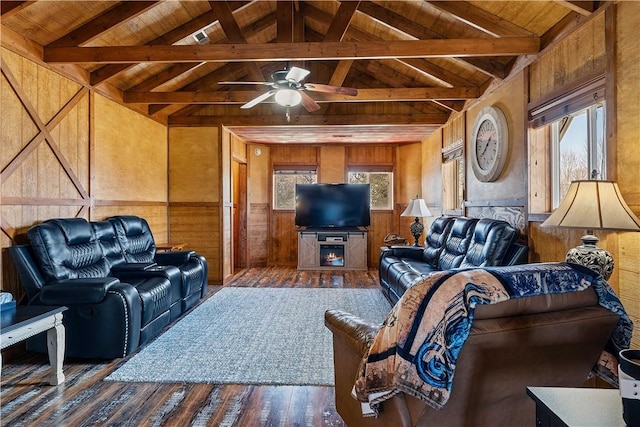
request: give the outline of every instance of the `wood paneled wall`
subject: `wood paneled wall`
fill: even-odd
[[[520,73],[480,100],[468,109],[466,124],[466,155],[465,159],[466,167],[466,204],[500,200],[522,200],[523,204],[527,194],[526,181],[527,172],[526,161],[526,107],[525,98],[526,90],[524,74]],[[471,155],[474,125],[477,118],[483,108],[488,106],[495,106],[500,108],[506,116],[510,140],[508,156],[503,171],[495,182],[487,183],[479,181],[476,177],[471,166]]]
[[[637,87],[640,74],[640,49],[637,42],[637,18],[640,14],[640,2],[620,2],[607,8],[560,42],[552,46],[525,70],[504,83],[467,108],[466,138],[468,152],[474,119],[481,107],[496,104],[504,109],[508,119],[512,145],[505,171],[495,183],[481,183],[476,180],[471,169],[467,167],[467,200],[493,202],[506,198],[527,201],[529,213],[539,214],[549,212],[550,207],[549,194],[549,147],[543,131],[528,132],[527,123],[527,103],[540,99],[570,84],[601,73],[607,73],[607,133],[610,150],[608,168],[616,173],[608,178],[617,180],[627,202],[636,215],[640,215],[640,152],[640,92]],[[640,320],[640,233],[599,232],[600,246],[612,252],[617,265],[609,282],[620,297],[627,311],[637,325]],[[531,262],[559,261],[564,260],[567,250],[579,244],[584,230],[541,229],[540,222],[528,222]],[[427,150],[434,155],[446,136],[437,132],[423,142],[423,186],[428,194],[437,189],[436,180],[440,179],[440,162],[427,161]],[[637,349],[640,345],[640,329],[636,329],[631,346]]]
[[[270,167],[270,147],[262,145],[249,145],[247,149],[248,155],[248,184],[247,188],[248,194],[248,219],[247,224],[249,244],[248,249],[248,263],[250,267],[261,266],[266,266],[268,262],[270,222]]]
[[[271,199],[272,173],[274,166],[279,167],[307,165],[317,168],[320,182],[340,183],[346,181],[346,172],[350,166],[384,166],[394,171],[396,187],[396,209],[392,211],[373,211],[368,236],[368,265],[372,268],[377,265],[380,247],[386,234],[393,231],[399,232],[399,208],[405,209],[409,199],[409,193],[413,198],[416,193],[421,193],[421,166],[420,162],[421,154],[420,144],[416,143],[398,148],[380,145],[336,146],[315,146],[291,144],[280,146],[266,146],[250,145],[248,149],[249,233],[251,241],[249,259],[249,265],[297,265],[297,233],[294,223],[294,211],[271,210]],[[404,165],[400,168],[394,169],[397,157],[402,157]],[[255,154],[255,148],[260,148],[261,152],[259,156]],[[411,222],[407,218],[406,230]]]
[[[426,202],[434,217],[439,217],[442,213],[442,158],[443,128],[440,128],[427,138],[421,143],[422,159],[422,192]],[[424,220],[426,224],[431,224],[434,218]]]
[[[168,219],[167,200],[167,140],[165,127],[107,99],[29,59],[0,47],[2,76],[0,82],[2,108],[0,156],[0,236],[2,275],[1,289],[13,293],[19,300],[23,294],[12,263],[4,248],[24,241],[24,234],[30,226],[50,218],[82,217],[93,221],[121,214],[141,215],[147,219],[157,240],[166,240]]]
[[[220,165],[220,131],[219,127],[195,128],[171,127],[169,131],[168,155],[169,159],[169,230],[170,242],[188,242],[188,248],[204,255],[208,261],[210,283],[221,283],[220,246],[221,239],[220,230],[220,182],[221,178]]]
[[[640,217],[640,91],[639,87],[640,73],[640,46],[638,42],[638,16],[640,16],[640,2],[619,2],[614,9],[614,16],[608,19],[609,28],[614,25],[615,29],[609,29],[609,37],[614,38],[615,54],[614,61],[608,61],[613,69],[616,90],[615,99],[615,128],[607,131],[615,137],[616,149],[617,180],[625,199],[635,214]],[[617,242],[618,249],[616,259],[617,265],[619,294],[636,327],[632,342],[632,348],[640,348],[640,284],[640,233],[616,233],[618,237]]]

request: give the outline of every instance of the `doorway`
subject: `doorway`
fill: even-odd
[[[247,253],[248,249],[247,234],[247,164],[239,161],[233,160],[232,164],[233,202],[233,246],[233,261],[234,271],[248,267],[248,257]]]

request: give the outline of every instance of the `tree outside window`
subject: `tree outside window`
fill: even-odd
[[[604,114],[604,104],[600,103],[562,118],[552,124],[553,152],[553,208],[557,207],[566,194],[571,182],[575,180],[600,179],[606,179],[606,172]]]
[[[352,184],[370,184],[370,188],[371,210],[389,210],[393,208],[393,176],[392,172],[371,172],[357,171],[357,172],[348,172],[348,182]]]
[[[273,209],[278,210],[295,210],[295,184],[313,184],[317,183],[317,173],[314,171],[296,171],[274,170],[273,175]]]

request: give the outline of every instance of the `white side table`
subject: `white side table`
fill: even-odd
[[[65,348],[65,330],[62,323],[63,313],[68,307],[36,306],[19,306],[12,310],[2,312],[0,332],[0,350],[25,340],[47,330],[47,343],[49,359],[52,371],[50,378],[50,385],[60,385],[65,379],[63,371],[63,363]],[[2,359],[0,354],[0,371],[2,363]]]

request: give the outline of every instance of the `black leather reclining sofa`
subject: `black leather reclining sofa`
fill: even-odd
[[[450,269],[522,264],[528,262],[528,248],[525,244],[519,243],[517,230],[505,221],[485,218],[481,219],[462,217],[443,217],[435,219],[427,233],[423,247],[417,246],[392,246],[381,251],[379,263],[379,277],[384,293],[394,305],[407,289],[433,272]]]
[[[65,357],[112,359],[126,356],[156,336],[167,326],[195,304],[207,293],[207,263],[205,258],[191,251],[157,253],[154,240],[147,222],[143,218],[132,216],[118,216],[105,221],[89,222],[81,218],[51,219],[30,228],[26,233],[30,244],[13,246],[8,249],[13,259],[29,305],[43,305],[66,306],[63,321],[66,331]],[[27,349],[47,353],[45,336],[41,334],[27,341]]]

